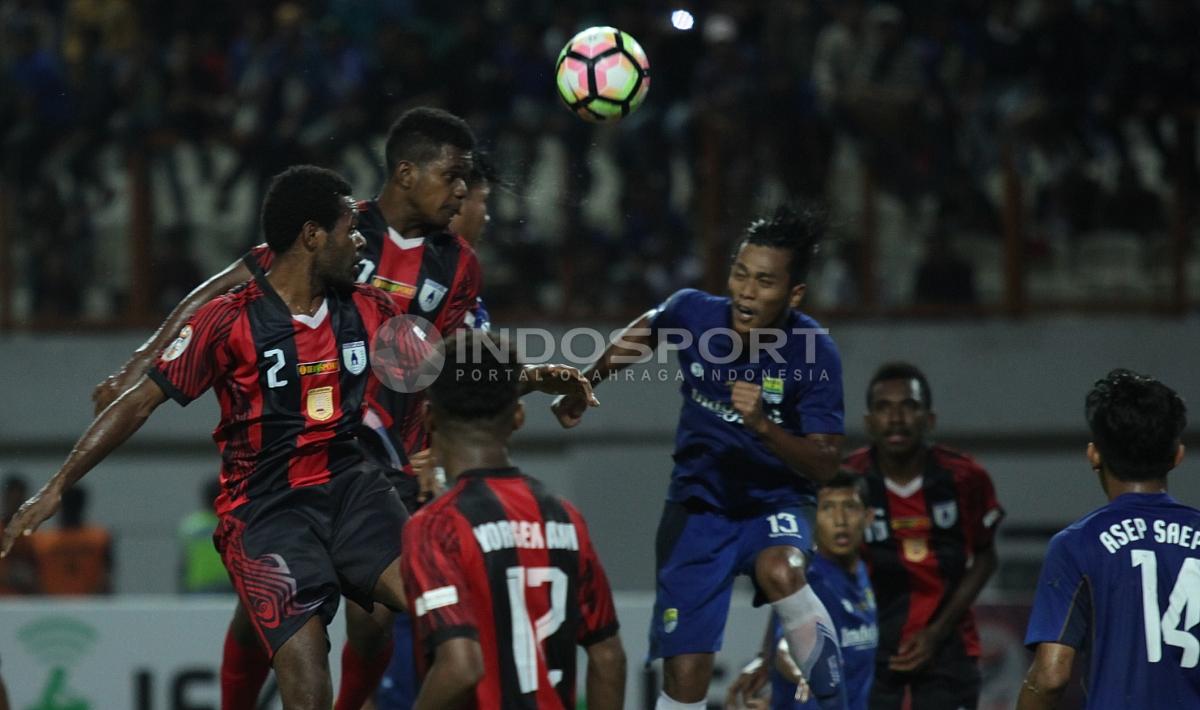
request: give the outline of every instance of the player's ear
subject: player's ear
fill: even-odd
[[[933,431],[935,429],[937,421],[937,416],[935,411],[929,410],[927,416],[927,427],[926,431],[929,432]]]
[[[1089,442],[1086,451],[1087,458],[1092,469],[1098,472],[1102,471],[1103,465],[1102,458],[1098,449],[1093,442]]]
[[[394,182],[406,190],[411,189],[415,183],[419,170],[417,166],[410,161],[402,160],[397,163],[392,177]]]
[[[798,309],[802,302],[806,292],[806,283],[801,283],[792,287],[789,293],[789,307],[793,309]]]
[[[1179,443],[1174,457],[1174,462],[1172,468],[1176,468],[1181,464],[1185,456],[1185,447],[1183,443]]]
[[[522,428],[525,422],[526,416],[524,405],[522,401],[518,400],[513,414],[512,429],[514,432]]]
[[[321,233],[325,231],[320,225],[311,220],[304,223],[301,229],[300,239],[307,250],[312,251],[316,251],[321,245]]]

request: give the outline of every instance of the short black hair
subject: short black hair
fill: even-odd
[[[871,408],[873,388],[876,384],[883,381],[902,379],[907,380],[917,380],[921,390],[922,405],[928,410],[932,409],[933,401],[932,390],[924,373],[916,366],[906,362],[896,361],[885,363],[878,368],[870,380],[866,392],[866,399],[867,409]]]
[[[826,231],[827,223],[824,211],[812,206],[793,207],[788,205],[779,206],[771,217],[757,219],[748,226],[743,237],[736,246],[732,258],[736,257],[743,245],[748,244],[789,250],[792,254],[788,269],[790,284],[794,285],[806,282],[810,266],[819,244]]]
[[[522,368],[509,341],[501,335],[470,329],[461,331],[445,342],[445,360],[442,371],[429,390],[431,406],[449,419],[465,421],[491,420],[511,411],[520,398]]]
[[[472,168],[466,180],[468,189],[473,189],[478,186],[486,184],[493,185],[498,184],[500,177],[497,167],[488,154],[480,151],[473,152]]]
[[[818,493],[822,490],[829,489],[851,489],[857,494],[865,506],[868,499],[866,483],[864,476],[845,470],[840,470],[830,479],[816,484],[816,489]]]
[[[387,173],[391,176],[400,162],[407,161],[417,164],[423,164],[437,157],[444,146],[449,145],[465,151],[473,151],[475,144],[475,137],[467,123],[459,117],[445,110],[429,107],[417,107],[405,112],[390,126],[385,146],[385,157]]]
[[[272,179],[263,203],[261,213],[261,224],[265,239],[272,252],[283,253],[292,247],[305,223],[311,221],[331,231],[347,209],[346,199],[352,192],[350,184],[339,174],[331,170],[312,165],[298,165],[287,169]]]
[[[1099,451],[1104,464],[1120,481],[1139,481],[1164,478],[1173,466],[1181,435],[1187,421],[1185,403],[1177,393],[1154,378],[1125,369],[1115,369],[1096,382],[1086,398],[1085,411],[1093,442]]]

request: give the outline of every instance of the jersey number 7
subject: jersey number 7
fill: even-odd
[[[1146,550],[1131,550],[1132,566],[1141,568],[1143,603],[1143,613],[1148,662],[1155,663],[1162,660],[1162,642],[1183,649],[1181,668],[1195,668],[1200,662],[1200,641],[1190,631],[1200,620],[1200,558],[1187,558],[1182,565],[1170,595],[1166,612],[1160,616],[1158,589],[1157,558],[1155,552]]]
[[[568,577],[562,570],[552,567],[530,567],[517,566],[507,568],[506,573],[511,613],[513,647],[514,659],[521,693],[532,693],[538,690],[538,658],[539,644],[557,631],[566,618]],[[526,603],[525,591],[527,587],[536,588],[550,583],[550,610],[534,621],[530,619]],[[552,685],[557,685],[563,675],[562,671],[549,669],[548,674]]]

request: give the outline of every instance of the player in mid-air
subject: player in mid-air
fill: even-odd
[[[1085,410],[1092,439],[1087,448],[1088,460],[1110,502],[1055,535],[1046,552],[1025,642],[1036,654],[1018,698],[1018,710],[1054,709],[1066,686],[1077,654],[1084,656],[1088,710],[1200,707],[1200,643],[1195,630],[1200,610],[1200,512],[1167,494],[1167,474],[1181,463],[1185,450],[1180,438],[1186,425],[1186,407],[1179,395],[1158,380],[1119,368],[1097,382],[1087,396]]]
[[[527,708],[575,709],[576,647],[585,647],[588,657],[586,688],[588,709],[606,710],[624,707],[625,662],[614,605],[605,572],[592,546],[585,520],[569,502],[548,492],[540,482],[524,474],[509,460],[508,441],[525,420],[520,395],[520,371],[511,348],[483,331],[463,331],[449,345],[444,369],[432,387],[424,415],[436,455],[453,483],[449,491],[414,515],[407,528],[402,572],[414,619],[419,660],[424,676],[414,707],[423,710],[457,707],[512,710]]]
[[[645,355],[660,341],[679,349],[683,402],[676,438],[672,479],[657,536],[657,597],[651,631],[651,658],[664,658],[664,691],[658,700],[658,709],[704,708],[716,653],[720,647],[735,575],[748,574],[756,585],[756,604],[769,602],[783,623],[790,650],[822,708],[842,708],[844,703],[839,654],[829,613],[805,580],[804,554],[813,544],[803,507],[813,505],[814,483],[831,478],[837,471],[843,437],[843,405],[840,357],[832,339],[815,321],[797,310],[805,294],[807,269],[825,225],[815,214],[784,209],[749,226],[734,252],[728,280],[729,297],[719,297],[691,289],[679,291],[629,326],[585,373],[596,384]],[[564,427],[576,426],[586,408],[586,401],[570,395],[555,400],[554,410]]]
[[[459,328],[478,307],[480,281],[478,260],[468,241],[446,228],[454,216],[465,206],[476,141],[468,125],[458,117],[436,108],[415,108],[402,115],[390,128],[384,151],[389,176],[376,199],[358,203],[359,230],[365,240],[357,270],[357,280],[384,289],[407,312],[424,317],[446,335]],[[417,477],[409,456],[428,448],[418,419],[420,397],[400,395],[382,387],[372,387],[367,394],[369,408],[361,438],[373,459],[413,475],[393,478],[410,509],[436,488],[431,465],[420,469],[429,475]],[[188,295],[121,369],[98,386],[92,395],[98,412],[142,374],[200,305],[270,267],[273,256],[268,244],[259,245]],[[391,616],[383,607],[370,620],[354,605],[347,606],[348,642],[342,651],[343,669],[336,710],[358,710],[378,685],[392,651]],[[222,706],[225,710],[253,710],[269,669],[268,658],[252,633],[245,609],[237,608],[224,645],[221,676]],[[562,369],[544,364],[525,380],[532,389],[552,390],[561,380]],[[412,494],[414,478],[419,481],[421,492]]]
[[[222,455],[221,494],[215,503],[220,519],[214,538],[257,636],[270,655],[285,709],[327,709],[332,705],[326,628],[344,594],[369,610],[377,600],[397,610],[404,605],[399,569],[400,535],[406,513],[396,491],[382,469],[366,457],[355,436],[370,375],[368,345],[382,324],[400,312],[396,304],[379,290],[354,283],[354,268],[362,241],[354,227],[357,214],[348,183],[334,172],[302,165],[283,172],[273,180],[262,206],[262,229],[275,258],[270,270],[200,307],[146,375],[99,414],[60,469],[15,515],[0,543],[0,555],[8,552],[18,534],[29,534],[56,511],[64,492],[135,432],[167,397],[186,405],[212,387],[221,406],[221,421],[213,435]]]
[[[872,514],[866,503],[865,484],[862,477],[848,472],[841,472],[831,479],[818,485],[815,524],[816,549],[808,569],[808,581],[833,618],[842,655],[848,710],[866,710],[874,672],[878,632],[875,601],[866,567],[860,553]],[[795,702],[799,673],[787,650],[782,626],[772,614],[762,653],[743,672],[727,692],[726,708],[750,706],[759,690],[770,680],[770,707],[774,710],[806,710],[813,705]]]

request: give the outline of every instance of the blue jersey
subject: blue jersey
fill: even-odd
[[[1048,547],[1026,638],[1029,647],[1046,641],[1071,646],[1087,657],[1087,708],[1123,710],[1134,708],[1200,708],[1200,644],[1195,627],[1200,618],[1200,511],[1181,504],[1167,494],[1124,494],[1055,535]]]
[[[758,437],[742,426],[742,418],[731,406],[730,382],[745,379],[761,386],[765,415],[792,435],[844,434],[841,360],[833,341],[810,316],[790,310],[781,331],[786,334],[771,355],[754,358],[731,328],[731,300],[687,288],[675,293],[661,305],[652,323],[660,343],[669,343],[678,349],[683,399],[673,456],[675,463],[668,500],[681,503],[693,497],[727,513],[812,502],[812,484],[789,469]],[[760,340],[764,347],[775,342],[766,336]]]
[[[865,563],[859,561],[853,574],[849,574],[834,562],[817,553],[807,572],[808,582],[829,613],[835,626],[843,660],[843,686],[846,690],[849,710],[867,710],[871,686],[873,682],[878,641],[876,605]],[[793,702],[797,684],[787,681],[772,664],[771,677],[773,710],[798,710],[818,707],[814,699],[804,704]],[[773,620],[775,642],[777,646],[784,632],[776,616]]]

